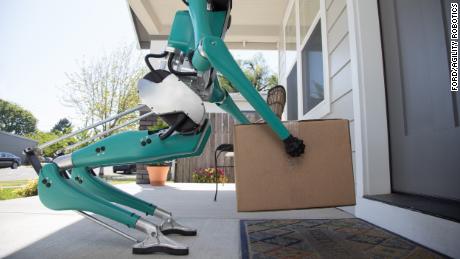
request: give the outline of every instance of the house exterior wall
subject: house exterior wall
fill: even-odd
[[[348,17],[346,0],[320,0],[324,2],[321,5],[325,14],[320,18],[326,18],[323,22],[326,26],[327,35],[323,36],[323,40],[327,40],[327,53],[326,57],[328,62],[327,80],[329,85],[330,98],[329,103],[329,113],[322,116],[312,117],[317,119],[324,118],[324,119],[337,118],[348,119],[350,122],[350,132],[353,155],[353,164],[355,167],[355,141],[353,101],[353,83],[351,77],[351,72],[350,43],[349,36]],[[279,74],[280,82],[285,86],[287,79],[286,66],[287,66],[285,58],[284,45],[280,43],[279,50]],[[298,119],[304,119],[304,115],[300,112],[302,109],[302,102],[298,99],[299,108]],[[280,42],[283,42],[284,35],[282,26],[281,25]],[[343,208],[351,213],[354,213],[354,207]],[[301,100],[302,96],[301,88],[297,97]],[[301,74],[298,70],[297,77]]]
[[[321,118],[341,118],[349,120],[350,134],[352,150],[353,170],[356,174],[356,165],[355,152],[356,152],[354,122],[353,99],[351,72],[350,43],[349,38],[348,17],[346,0],[328,0],[325,2],[326,12],[327,38],[329,67],[330,113]],[[342,208],[350,213],[354,214],[354,206]],[[357,177],[355,173],[355,187]]]
[[[12,134],[6,132],[0,131],[0,152],[8,152],[13,154],[21,158],[22,163],[26,162],[26,157],[23,153],[23,150],[28,147],[35,147],[37,144],[37,142],[33,140]]]
[[[340,118],[349,119],[351,128],[353,128],[354,119],[353,114],[353,103],[352,86],[350,64],[350,47],[349,42],[347,21],[346,0],[330,0],[326,13],[327,35],[328,55],[329,63],[330,101],[330,113],[322,118]]]
[[[330,97],[329,102],[329,113],[320,116],[309,117],[299,112],[298,119],[313,118],[342,118],[350,120],[350,130],[357,201],[357,205],[342,208],[358,217],[408,238],[421,244],[455,258],[460,258],[460,249],[456,243],[460,234],[460,224],[455,222],[371,200],[364,198],[363,195],[390,193],[391,189],[386,111],[385,89],[383,73],[383,61],[381,45],[377,0],[320,0],[327,35],[323,35],[323,41],[327,40],[327,54],[323,52],[323,60],[328,62],[327,70],[324,74],[329,86]],[[284,23],[280,27],[279,64],[280,83],[286,85],[289,67],[285,60],[284,43]],[[298,97],[297,102],[301,111],[302,88],[298,87]],[[302,0],[291,0],[289,4]],[[301,74],[297,69],[297,76]]]

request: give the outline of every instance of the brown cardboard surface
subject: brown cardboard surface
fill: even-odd
[[[235,146],[235,170],[238,211],[249,211],[295,209],[355,205],[355,197],[351,150],[348,120],[314,120],[309,121],[287,122],[285,124],[293,135],[302,139],[306,146],[305,153],[299,158],[289,157],[284,150],[284,145],[270,128],[265,124],[239,125],[235,126],[234,142]]]

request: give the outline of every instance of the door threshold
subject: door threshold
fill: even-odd
[[[364,198],[385,203],[391,205],[415,211],[460,223],[460,202],[456,201],[442,199],[424,196],[400,193],[390,193],[392,194],[372,195],[368,195],[364,196]]]

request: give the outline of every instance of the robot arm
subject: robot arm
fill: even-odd
[[[226,91],[219,86],[215,72],[219,72],[230,81],[233,85],[264,119],[270,127],[284,143],[286,152],[293,157],[303,154],[305,147],[302,140],[292,136],[286,128],[269,107],[244,74],[230,53],[223,40],[226,32],[230,25],[231,0],[190,0],[184,1],[188,6],[189,11],[177,11],[168,40],[168,46],[165,53],[157,56],[166,58],[170,74],[159,82],[150,80],[153,76],[147,75],[144,79],[152,81],[151,86],[141,87],[147,91],[140,90],[141,98],[145,91],[152,92],[152,103],[157,105],[156,110],[158,110],[159,99],[163,100],[166,110],[171,110],[171,106],[177,103],[175,95],[168,98],[160,97],[160,92],[173,91],[166,88],[180,89],[188,97],[179,99],[188,104],[186,108],[184,103],[181,108],[186,110],[185,115],[190,118],[200,107],[197,100],[193,105],[190,101],[198,96],[203,100],[215,103],[231,115],[238,121],[245,124],[250,123],[234,103]],[[176,125],[181,117],[177,114],[171,114],[166,122],[170,125]],[[152,73],[160,73],[161,70],[155,70],[150,66]],[[194,119],[197,127],[200,123]],[[164,117],[160,111],[160,116]]]
[[[230,81],[235,88],[237,88],[244,98],[248,101],[267,123],[270,127],[284,143],[286,152],[293,157],[299,156],[304,153],[305,146],[302,140],[291,135],[287,129],[268,106],[244,74],[232,56],[222,38],[230,25],[230,10],[232,5],[231,0],[188,0],[189,10],[194,32],[194,41],[196,49],[193,54],[192,63],[194,67],[197,71],[205,71],[209,69],[215,69]],[[215,34],[210,26],[215,24],[214,20],[216,15],[212,12],[224,12],[226,13],[223,25],[219,24],[216,26],[221,26],[221,34]],[[211,10],[206,9],[209,5]]]

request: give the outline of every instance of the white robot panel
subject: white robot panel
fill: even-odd
[[[144,79],[139,80],[138,85],[138,89],[141,101],[141,102],[160,115],[175,112],[184,112],[192,121],[198,125],[201,125],[205,119],[205,107],[200,97],[177,77],[173,74],[170,74],[159,83],[157,83]]]

